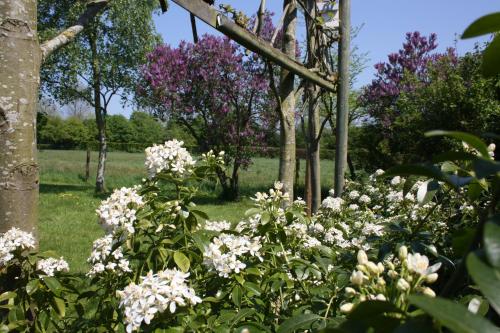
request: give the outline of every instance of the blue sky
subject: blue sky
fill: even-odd
[[[500,11],[500,0],[476,0],[472,1],[456,0],[352,0],[352,26],[363,26],[357,37],[353,42],[359,47],[360,52],[368,52],[368,58],[367,67],[357,80],[356,88],[367,84],[373,79],[373,65],[378,62],[386,60],[389,53],[397,51],[402,44],[406,32],[418,30],[425,35],[435,32],[438,37],[439,51],[445,50],[448,46],[455,46],[460,55],[472,49],[475,42],[483,41],[487,39],[460,40],[459,36],[470,23],[482,15],[496,11]],[[186,11],[169,0],[170,8],[167,12],[155,18],[156,28],[163,38],[164,42],[176,46],[182,40],[192,41],[189,15]],[[257,0],[218,0],[217,3],[229,4],[238,9],[246,12],[249,16],[255,12],[261,2]],[[282,10],[282,0],[267,0],[267,8],[276,13],[277,20]],[[198,20],[198,29],[200,34],[207,33],[217,34],[217,31]],[[120,106],[117,99],[111,107],[111,113],[130,113]]]

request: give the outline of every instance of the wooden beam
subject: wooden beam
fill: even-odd
[[[200,0],[171,0],[188,11],[206,23],[224,34],[246,48],[262,56],[268,60],[273,62],[280,66],[285,68],[304,79],[308,80],[329,91],[336,92],[336,83],[325,79],[316,73],[308,69],[301,63],[291,58],[262,39],[254,35],[245,29],[237,25],[231,20],[217,11],[212,7]]]

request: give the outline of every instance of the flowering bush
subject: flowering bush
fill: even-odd
[[[337,326],[343,332],[355,331],[353,322],[364,328],[387,333],[386,327],[377,327],[378,320],[395,328],[412,321],[416,305],[433,316],[421,295],[434,297],[448,289],[446,279],[454,280],[455,266],[464,261],[456,260],[467,253],[462,242],[468,242],[467,231],[484,223],[484,211],[495,211],[498,201],[488,184],[500,169],[491,156],[493,151],[466,136],[470,150],[451,155],[458,160],[441,163],[439,168],[430,165],[410,168],[400,167],[386,172],[379,170],[365,180],[348,182],[344,197],[335,197],[333,191],[324,200],[317,214],[308,217],[304,200],[292,200],[277,181],[269,192],[255,193],[253,206],[238,223],[212,220],[191,201],[197,190],[197,184],[206,179],[215,179],[217,170],[224,167],[223,156],[209,152],[196,161],[182,146],[182,142],[173,140],[146,150],[146,165],[149,175],[139,187],[118,189],[97,208],[98,222],[107,234],[95,241],[89,259],[90,268],[85,277],[70,276],[64,260],[30,252],[36,246],[33,236],[14,228],[0,237],[0,307],[2,331],[140,332],[183,331],[289,332]],[[476,292],[472,292],[471,309],[481,309],[486,301]]]

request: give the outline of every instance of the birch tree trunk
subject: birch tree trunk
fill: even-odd
[[[16,227],[36,234],[38,196],[39,184],[36,139],[36,116],[39,81],[39,71],[41,59],[41,52],[37,37],[37,23],[36,0],[5,0],[0,2],[0,232],[4,232],[12,227]]]
[[[98,132],[99,147],[99,151],[96,181],[96,187],[95,189],[96,193],[102,193],[106,192],[105,181],[105,169],[107,154],[106,120],[106,111],[101,105],[101,76],[97,45],[97,33],[94,28],[89,34],[89,39],[91,48],[92,60],[92,67],[94,103],[94,107]]]
[[[285,192],[288,192],[292,201],[294,197],[294,184],[296,156],[295,119],[295,89],[294,85],[295,75],[282,67],[280,78],[280,96],[281,100],[280,115],[280,152],[279,175],[279,180],[283,183]],[[283,8],[286,10],[283,28],[283,52],[292,58],[296,58],[296,35],[297,13],[296,3],[292,0],[284,0]]]
[[[308,105],[308,133],[307,137],[308,141],[307,157],[309,161],[309,178],[311,193],[311,213],[317,212],[321,203],[321,190],[319,138],[320,128],[319,101],[320,88],[310,81],[306,83],[305,93]],[[312,69],[319,67],[319,53],[318,51],[319,45],[317,38],[316,17],[316,0],[307,0],[307,9],[310,15],[306,15],[307,42],[308,56],[308,67]]]

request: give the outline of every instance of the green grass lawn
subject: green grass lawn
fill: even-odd
[[[93,152],[91,158],[91,179],[87,184],[84,179],[86,155],[84,151],[60,151],[44,150],[39,153],[41,172],[40,201],[39,206],[40,222],[39,227],[41,251],[52,250],[65,257],[73,271],[83,272],[87,270],[86,259],[90,253],[93,240],[104,235],[98,224],[95,211],[101,201],[106,196],[95,196],[93,187],[96,167],[97,153]],[[271,186],[277,177],[278,169],[278,159],[256,158],[248,170],[243,170],[240,176],[242,199],[237,202],[221,202],[217,197],[218,191],[205,190],[197,200],[200,209],[204,211],[213,219],[234,221],[243,217],[245,211],[253,205],[249,198],[257,191],[264,191]],[[144,161],[144,153],[136,153],[110,152],[108,156],[108,160],[106,168],[106,184],[110,191],[114,188],[139,184],[145,176]],[[333,161],[324,160],[322,164],[322,182],[325,193],[333,182]],[[304,162],[302,161],[299,185],[303,185]]]

